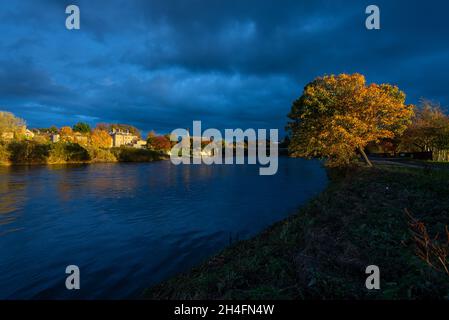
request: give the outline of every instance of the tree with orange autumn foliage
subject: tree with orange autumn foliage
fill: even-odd
[[[61,137],[61,141],[68,142],[73,142],[73,132],[72,128],[68,126],[63,126],[59,131],[59,133]]]
[[[382,139],[392,138],[402,134],[407,127],[413,114],[413,105],[405,105],[405,95],[398,87],[387,84],[373,84],[367,85],[364,76],[359,74],[342,74],[321,77],[317,78],[306,86],[301,97],[294,102],[289,116],[291,120],[287,127],[291,134],[291,141],[289,149],[292,156],[311,158],[324,158],[328,166],[343,166],[348,165],[361,154],[369,166],[373,166],[364,151],[368,143],[373,142],[377,143]]]
[[[91,142],[92,146],[99,148],[110,148],[112,145],[112,139],[108,132],[100,129],[94,129],[91,135]]]
[[[147,136],[147,146],[152,146],[154,139],[156,136],[156,134],[154,130],[153,130],[149,132]]]
[[[434,152],[438,150],[449,150],[449,117],[444,113],[439,105],[427,100],[422,100],[415,112],[412,123],[404,133],[402,140],[403,148],[410,150],[415,150],[423,152],[430,151]]]
[[[60,135],[68,136],[73,134],[73,131],[71,127],[65,126],[60,129]]]
[[[171,148],[171,143],[169,139],[165,136],[153,136],[147,143],[147,147],[152,150],[161,152],[165,152],[170,150]]]
[[[22,119],[15,116],[11,113],[10,112],[0,111],[0,139],[1,139],[9,134],[16,136],[22,132],[26,126],[26,122]]]

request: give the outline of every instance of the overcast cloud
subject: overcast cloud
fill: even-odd
[[[167,132],[178,127],[190,127],[193,120],[202,120],[206,126],[221,128],[284,128],[292,101],[300,95],[304,86],[315,77],[325,74],[358,72],[365,74],[369,82],[389,82],[397,85],[406,92],[408,103],[417,103],[422,96],[449,106],[449,27],[446,17],[449,7],[448,1],[374,1],[381,9],[381,31],[365,30],[365,8],[373,1],[262,1],[165,0],[155,1],[66,1],[49,0],[17,1],[11,0],[0,4],[0,109],[10,111],[26,119],[30,127],[73,125],[76,121],[130,123],[145,131],[155,129],[160,132]],[[70,31],[65,28],[65,6],[76,3],[81,9],[81,31]]]

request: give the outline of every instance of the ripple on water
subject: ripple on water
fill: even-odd
[[[174,166],[168,161],[146,164],[102,164],[87,166],[23,167],[0,169],[0,298],[105,298],[109,299],[137,297],[144,288],[179,272],[187,270],[229,244],[232,239],[244,239],[292,213],[299,206],[325,187],[327,178],[319,162],[284,158],[280,158],[278,174],[271,177],[258,176],[258,166]],[[65,290],[65,267],[70,264],[79,265],[82,276],[82,290],[77,292]]]

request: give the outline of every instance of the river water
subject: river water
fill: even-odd
[[[302,204],[325,188],[328,180],[320,162],[280,157],[278,173],[273,176],[259,176],[257,165],[188,165],[174,166],[168,161],[138,164],[101,164],[89,165],[0,167],[0,299],[106,299],[139,298],[143,289],[177,273],[188,270],[236,240],[249,238],[272,224],[295,212]],[[65,270],[68,265],[78,265],[81,275],[81,289],[68,291],[65,286],[66,275]]]

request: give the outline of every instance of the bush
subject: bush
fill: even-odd
[[[87,148],[89,155],[90,160],[93,162],[115,162],[118,160],[115,156],[110,150],[106,149],[98,148],[94,147],[91,147]]]
[[[8,149],[8,147],[6,143],[2,141],[0,141],[0,164],[8,164],[10,161],[10,153]]]
[[[9,144],[7,148],[10,154],[10,159],[13,163],[22,164],[42,164],[46,163],[49,156],[49,152],[50,146],[47,144],[40,144],[33,141],[14,141]]]
[[[37,141],[32,140],[30,141],[16,141],[9,143],[0,141],[0,164],[51,164],[97,162],[115,162],[119,161],[128,162],[150,162],[164,158],[158,152],[145,149],[125,148],[127,147],[108,149],[91,146],[87,147],[82,146],[77,143],[61,141],[56,143],[40,143]]]
[[[59,142],[51,145],[51,149],[49,155],[48,163],[74,162],[85,162],[90,160],[90,156],[88,151],[77,143],[65,142]]]
[[[35,135],[33,139],[32,139],[35,143],[40,144],[46,144],[50,143],[50,140],[48,136],[42,135]]]
[[[157,152],[145,149],[138,149],[132,148],[123,147],[119,148],[112,148],[111,151],[115,156],[118,161],[127,162],[148,162],[158,160],[161,158],[159,153]]]

